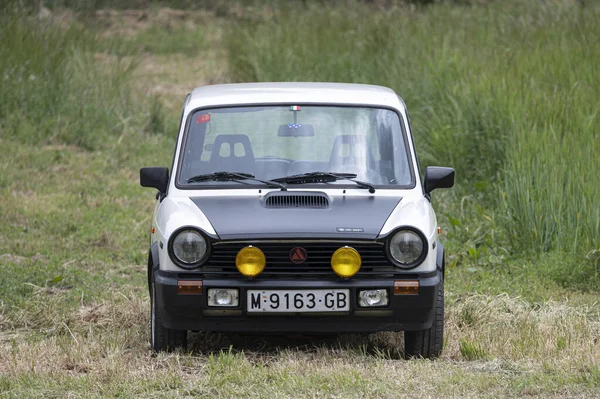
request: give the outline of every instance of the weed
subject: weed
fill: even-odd
[[[484,348],[479,344],[475,342],[471,342],[465,339],[461,340],[459,345],[461,354],[465,359],[470,361],[475,360],[483,360],[487,359],[488,355]]]

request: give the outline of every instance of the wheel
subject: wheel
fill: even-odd
[[[429,329],[414,331],[404,331],[405,343],[405,358],[418,357],[432,359],[436,358],[441,354],[443,343],[444,321],[444,282],[443,277],[438,287],[433,324]]]
[[[187,344],[187,331],[171,329],[164,327],[162,323],[162,313],[157,305],[156,293],[154,281],[152,282],[151,293],[150,338],[151,347],[154,352],[169,351],[179,348],[185,349]]]

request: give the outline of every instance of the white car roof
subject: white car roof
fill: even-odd
[[[403,112],[405,108],[402,101],[393,90],[380,86],[360,84],[332,83],[281,82],[277,83],[255,83],[225,84],[205,86],[194,89],[186,105],[186,113],[196,108],[211,106],[248,104],[291,103],[307,104],[311,103],[346,104],[395,107]]]

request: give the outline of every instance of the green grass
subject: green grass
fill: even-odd
[[[600,177],[596,172],[600,167],[598,131],[599,73],[600,54],[596,49],[600,34],[599,24],[600,8],[594,4],[582,6],[575,2],[557,1],[542,3],[512,1],[478,6],[461,6],[442,4],[416,9],[400,7],[382,13],[357,2],[351,7],[335,7],[324,12],[320,5],[284,8],[273,20],[232,26],[226,38],[231,76],[235,81],[332,81],[374,83],[392,87],[405,98],[411,116],[422,165],[451,165],[457,170],[457,187],[450,194],[441,194],[442,214],[451,218],[449,238],[458,240],[449,246],[454,250],[465,251],[463,257],[470,261],[499,260],[509,255],[530,257],[537,253],[558,251],[572,261],[564,270],[567,277],[557,280],[587,282],[592,287],[598,287],[598,260],[592,251],[600,249]],[[572,268],[581,270],[582,278],[572,277]]]
[[[463,357],[467,360],[471,361],[476,360],[486,360],[488,356],[484,349],[477,343],[472,342],[465,340],[460,340],[460,352]]]
[[[197,56],[207,44],[203,32],[199,28],[193,29],[178,26],[176,23],[174,26],[166,26],[154,25],[137,35],[133,42],[142,47],[144,51],[159,55],[166,54],[181,53],[190,57]]]
[[[132,97],[130,83],[132,71],[136,64],[135,59],[122,59],[98,53],[99,43],[94,35],[75,24],[62,28],[50,20],[38,21],[16,15],[2,15],[0,30],[0,72],[4,88],[0,93],[0,131],[3,137],[15,139],[25,143],[39,146],[57,144],[71,144],[91,150],[101,147],[111,140],[119,138],[124,132],[141,128],[152,109],[146,109]]]
[[[249,10],[253,18],[210,16],[163,33],[156,10],[148,12],[148,22],[125,38],[107,35],[91,14],[65,22],[32,19],[21,15],[3,15],[0,30],[0,149],[0,373],[0,397],[399,397],[597,397],[600,380],[599,278],[597,145],[598,61],[598,5],[581,7],[567,0],[542,3],[513,1],[471,6],[437,4],[424,8],[398,8],[382,11],[360,3],[344,6],[311,4],[295,9],[280,3],[279,14],[270,8]],[[457,188],[433,194],[447,252],[445,351],[439,361],[398,360],[402,340],[398,333],[306,340],[191,333],[189,352],[151,356],[147,339],[149,301],[145,284],[148,231],[155,193],[138,186],[139,167],[170,164],[181,102],[195,84],[222,80],[321,80],[378,83],[393,87],[407,100],[422,163],[456,166]],[[227,49],[227,60],[220,58],[221,48]],[[189,40],[196,31],[202,40]]]
[[[114,34],[100,41],[99,46],[102,50],[112,54],[123,55],[132,55],[130,54],[142,55],[149,54],[157,56],[167,56],[176,54],[185,56],[191,58],[202,55],[207,45],[207,40],[202,28],[190,23],[186,26],[186,21],[174,23],[170,21],[165,23],[155,23],[145,28],[132,37],[124,38]],[[114,22],[116,26],[131,22],[127,20],[119,20]],[[94,18],[89,18],[90,23],[94,24]],[[102,33],[102,26],[101,26],[96,28]]]

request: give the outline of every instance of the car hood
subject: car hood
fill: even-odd
[[[375,239],[390,215],[402,198],[398,197],[370,196],[329,196],[329,206],[324,209],[308,209],[296,207],[286,208],[267,208],[262,197],[250,196],[214,197],[206,196],[190,198],[208,219],[218,235],[222,240],[292,238]]]

